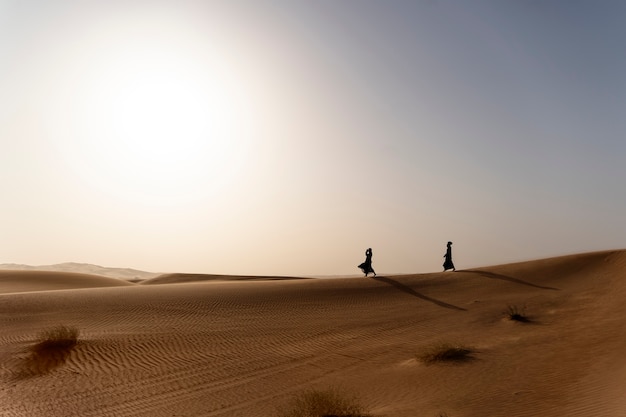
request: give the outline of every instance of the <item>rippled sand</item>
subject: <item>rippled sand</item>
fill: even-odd
[[[445,412],[449,417],[582,416],[623,417],[626,413],[626,324],[626,251],[606,251],[453,272],[368,278],[308,279],[272,277],[238,277],[174,274],[136,284],[100,276],[45,272],[0,271],[0,416],[223,416],[268,417],[303,389],[337,387],[356,395],[375,417],[433,417]],[[40,332],[58,325],[74,326],[80,330],[79,343],[64,355],[34,365],[31,350]],[[473,349],[470,361],[427,365],[416,360],[416,355],[436,341],[455,341]],[[524,309],[529,323],[509,321],[504,314],[509,304]]]

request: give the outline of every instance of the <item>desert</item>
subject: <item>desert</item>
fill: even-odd
[[[626,54],[626,1],[378,0],[306,1],[276,0],[166,0],[152,1],[0,0],[0,417],[626,417],[626,192]]]
[[[203,276],[199,274],[171,274],[134,283],[104,276],[44,271],[0,271],[0,416],[208,416],[238,417],[277,416],[302,392],[331,389],[357,399],[367,416],[410,417],[623,416],[626,411],[624,389],[626,382],[626,334],[624,325],[626,250],[607,250],[446,272],[342,278],[255,277]],[[77,330],[76,343],[65,350],[38,357],[34,348],[44,333],[59,326]],[[427,362],[422,353],[443,342],[462,346],[469,353],[460,360]],[[513,310],[524,320],[511,320]]]

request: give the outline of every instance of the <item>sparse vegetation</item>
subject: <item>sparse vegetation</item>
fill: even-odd
[[[76,327],[58,326],[40,333],[35,344],[29,347],[22,360],[15,376],[19,379],[32,377],[46,374],[64,364],[72,350],[78,344],[79,331]]]
[[[522,322],[528,322],[531,320],[527,316],[525,312],[526,306],[521,307],[520,309],[517,305],[513,305],[509,304],[505,313],[509,320],[513,321]]]
[[[41,353],[48,351],[70,350],[78,343],[79,331],[77,328],[60,325],[51,329],[46,330],[40,333],[38,340],[40,341],[33,346],[33,351]]]
[[[459,343],[443,342],[439,342],[432,345],[425,347],[421,352],[416,355],[418,360],[428,364],[440,362],[463,362],[471,359],[472,349]]]
[[[371,414],[367,413],[363,406],[360,405],[356,397],[348,395],[334,388],[323,390],[308,390],[303,392],[299,395],[292,399],[288,406],[284,409],[279,410],[279,417],[371,417]]]

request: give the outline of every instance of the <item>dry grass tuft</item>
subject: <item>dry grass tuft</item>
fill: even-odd
[[[516,305],[508,305],[505,314],[509,320],[514,321],[526,323],[530,322],[530,320],[526,314],[526,306],[520,308]]]
[[[463,362],[472,359],[471,354],[474,351],[470,348],[458,343],[444,342],[439,342],[426,347],[416,355],[417,359],[428,364],[442,362]]]
[[[371,417],[359,403],[356,397],[347,395],[334,388],[323,390],[307,390],[291,400],[289,404],[285,409],[279,410],[279,417]]]
[[[33,346],[33,351],[44,353],[48,351],[65,350],[71,350],[78,342],[79,332],[78,328],[61,325],[41,332],[38,338],[39,342]]]
[[[21,361],[15,377],[21,379],[44,375],[61,366],[65,363],[72,350],[78,344],[79,330],[76,328],[61,325],[47,330],[40,333],[35,344],[29,347]]]

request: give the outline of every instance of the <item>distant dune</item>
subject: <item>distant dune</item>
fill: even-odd
[[[19,264],[0,264],[0,270],[12,270],[43,271],[68,272],[96,275],[133,281],[138,281],[152,278],[161,274],[128,268],[121,268],[105,267],[93,264],[69,262],[59,264],[35,266]]]
[[[374,417],[588,417],[622,417],[626,415],[626,325],[626,250],[589,253],[442,273],[330,279],[287,279],[279,277],[234,277],[188,274],[168,274],[139,285],[109,278],[61,273],[2,272],[0,279],[0,416],[139,416],[271,417],[303,390],[336,387],[356,396]],[[78,345],[44,355],[33,353],[38,333],[61,324],[80,330]],[[427,363],[418,358],[443,342],[455,343],[470,353],[464,361]],[[513,306],[526,320],[511,321],[508,315]]]
[[[224,275],[204,274],[177,273],[171,273],[167,274],[163,274],[151,279],[140,282],[144,285],[165,284],[186,283],[208,281],[257,281],[278,280],[301,279],[307,279],[302,277],[261,276]]]
[[[43,291],[69,289],[99,288],[106,287],[128,286],[133,284],[123,280],[94,275],[64,272],[42,271],[20,271],[0,270],[0,294],[5,293],[37,291]]]

